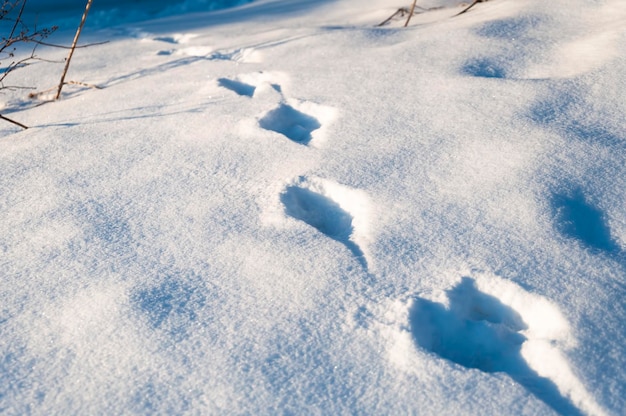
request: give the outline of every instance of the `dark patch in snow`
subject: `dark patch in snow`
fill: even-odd
[[[360,306],[357,310],[354,316],[355,323],[359,326],[363,328],[367,328],[369,327],[369,323],[373,318],[373,314],[364,306]]]
[[[619,251],[619,247],[611,237],[610,230],[606,222],[603,212],[586,201],[585,197],[579,189],[572,192],[552,195],[552,204],[555,214],[555,222],[557,230],[566,237],[573,238],[579,241],[589,248],[602,251],[611,254],[617,254]]]
[[[489,38],[504,39],[516,40],[522,37],[531,29],[539,23],[540,19],[535,16],[525,16],[521,17],[510,18],[488,22],[479,28],[476,32],[478,35]]]
[[[286,104],[281,104],[279,107],[268,112],[264,117],[259,120],[259,124],[262,128],[280,133],[295,142],[305,145],[309,143],[312,138],[311,134],[314,130],[318,129],[322,126],[317,119],[299,111],[292,107]]]
[[[34,383],[33,379],[40,375],[37,369],[41,367],[41,357],[35,358],[28,352],[27,348],[19,342],[19,337],[4,344],[0,357],[0,414],[4,414],[8,409],[10,414],[28,414],[32,412],[32,405],[40,406],[43,402],[46,394],[46,386],[41,383]],[[26,397],[27,393],[33,400],[20,400],[20,398]],[[64,363],[55,363],[60,366]],[[3,338],[6,339],[3,333]],[[11,406],[11,401],[14,401]]]
[[[242,82],[233,80],[226,78],[219,78],[218,81],[219,86],[223,87],[232,91],[238,94],[238,95],[252,97],[254,94],[256,87]]]
[[[473,279],[464,277],[459,285],[447,292],[450,307],[421,298],[415,298],[410,314],[410,327],[415,340],[418,345],[444,358],[467,368],[477,369],[487,373],[504,372],[538,398],[559,413],[570,415],[582,414],[570,401],[562,396],[554,382],[540,376],[528,366],[521,354],[521,347],[526,338],[519,332],[527,328],[518,313],[495,297],[481,292],[477,289]]]
[[[623,149],[626,145],[626,135],[621,137],[612,133],[605,128],[595,123],[590,123],[586,124],[573,120],[565,126],[565,131],[567,135],[575,137],[581,140],[591,142],[595,141],[606,146],[621,148]]]
[[[568,122],[567,119],[567,113],[570,109],[572,107],[578,104],[578,98],[566,94],[558,97],[558,98],[538,102],[530,109],[530,119],[535,123],[546,126],[553,125],[559,125],[561,126]]]
[[[171,36],[164,36],[162,37],[155,37],[154,40],[157,41],[174,44],[178,44],[179,42],[177,39]]]
[[[352,383],[355,369],[349,359],[337,361],[337,357],[329,352],[329,346],[333,343],[332,339],[326,339],[328,335],[320,331],[320,318],[314,315],[299,319],[295,325],[278,326],[275,337],[267,343],[272,346],[272,350],[259,365],[262,377],[249,380],[264,386],[277,397],[263,413],[286,415],[315,414],[345,414],[354,415],[363,413],[362,405],[359,401],[362,379]],[[334,405],[334,401],[341,401],[341,406]]]
[[[477,77],[502,79],[507,78],[512,79],[519,75],[518,69],[523,67],[526,60],[536,54],[535,47],[542,44],[543,40],[533,35],[533,30],[542,19],[539,17],[530,15],[491,21],[484,24],[474,31],[477,35],[495,41],[490,43],[491,57],[478,56],[467,61],[460,71],[465,74]]]
[[[100,244],[107,254],[124,257],[133,254],[135,242],[133,238],[129,223],[124,212],[115,202],[105,203],[94,200],[89,200],[79,205],[76,209],[76,215],[86,223],[85,229],[85,238],[87,242]]]
[[[386,28],[377,27],[373,28],[369,28],[365,30],[361,31],[355,33],[355,35],[359,35],[364,37],[369,44],[375,44],[379,46],[384,45],[392,45],[397,43],[401,41],[401,36],[403,35],[403,31],[395,28]]]
[[[364,267],[366,267],[364,254],[357,244],[351,241],[350,237],[353,231],[352,221],[353,217],[330,198],[305,188],[294,186],[289,186],[281,196],[281,201],[285,207],[285,211],[289,216],[302,221],[315,228],[327,236],[343,244],[357,257]]]
[[[574,138],[589,143],[597,143],[605,146],[622,148],[626,147],[626,135],[619,135],[610,131],[602,125],[602,121],[594,118],[589,118],[589,108],[580,94],[573,94],[568,92],[558,94],[554,97],[538,102],[530,108],[529,118],[534,122],[548,128],[552,128],[564,136]],[[569,85],[569,89],[575,89],[577,86]]]
[[[506,72],[504,68],[502,68],[498,62],[494,60],[486,58],[481,58],[479,59],[474,59],[469,61],[462,67],[462,71],[464,74],[476,77],[489,78],[506,78]]]
[[[154,383],[150,382],[139,387],[136,392],[135,392],[131,401],[131,406],[135,412],[146,414],[155,414],[159,409],[160,396],[157,393]]]
[[[139,310],[145,314],[150,325],[154,329],[165,329],[176,341],[185,338],[189,328],[198,318],[198,312],[206,305],[206,297],[201,287],[171,277],[158,285],[136,291],[131,297],[133,304],[137,306]]]
[[[240,52],[238,49],[237,51],[231,52],[214,52],[208,56],[209,61],[210,60],[233,60],[234,55],[235,55]]]

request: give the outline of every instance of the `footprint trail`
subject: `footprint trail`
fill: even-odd
[[[488,373],[504,373],[558,413],[565,415],[604,414],[571,371],[558,348],[567,344],[569,328],[558,310],[544,299],[527,293],[512,283],[492,279],[478,281],[470,277],[464,277],[456,286],[445,292],[446,300],[439,302],[419,297],[413,298],[409,310],[409,322],[411,332],[416,344],[440,357],[470,369],[475,369]]]
[[[314,178],[301,178],[286,187],[280,197],[286,214],[311,226],[330,238],[335,240],[346,246],[358,260],[364,268],[368,269],[368,261],[365,251],[368,238],[368,205],[367,196],[361,191],[352,189],[332,182]]]
[[[243,96],[252,97],[254,94],[256,87],[252,85],[236,80],[232,80],[227,78],[221,78],[216,81],[218,81],[218,85],[222,87],[232,91],[239,95]]]
[[[253,97],[266,90],[274,91],[281,94],[282,90],[281,83],[287,82],[287,76],[280,72],[270,72],[261,71],[245,74],[240,74],[232,78],[223,77],[217,79],[218,86],[232,91],[241,96]]]
[[[282,103],[275,109],[270,111],[258,121],[261,128],[279,133],[291,140],[298,143],[306,145],[312,140],[312,132],[320,128],[321,124],[317,119],[296,109],[288,104]]]

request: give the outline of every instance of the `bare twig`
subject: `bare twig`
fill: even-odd
[[[30,56],[9,63],[0,75],[0,90],[6,88],[3,84],[6,77],[16,69],[29,65],[30,61],[38,60],[35,54],[37,48],[38,42],[47,37],[55,31],[56,27],[30,32],[25,26],[22,20],[23,11],[26,4],[26,0],[5,0],[0,6],[0,20],[9,20],[14,21],[9,36],[0,38],[0,59],[13,59],[16,49],[14,44],[25,43],[34,43],[35,45],[32,50]],[[8,17],[9,13],[21,4],[16,19]],[[17,28],[22,24],[22,29]]]
[[[82,17],[81,21],[74,38],[66,63],[58,88],[58,90],[55,99],[56,101],[60,98],[66,75],[69,68],[71,59],[76,48],[77,43],[83,27],[85,23],[86,19],[92,3],[92,0],[87,0],[86,7]]]
[[[375,26],[380,27],[388,23],[397,16],[403,17],[408,14],[407,20],[405,22],[404,27],[407,27],[411,19],[415,14],[420,14],[415,12],[416,9],[418,9],[422,12],[427,12],[444,8],[442,7],[438,7],[424,8],[417,5],[417,0],[414,0],[411,6],[410,10],[407,8],[400,8],[397,10],[389,17],[380,23]]]
[[[65,60],[64,59],[60,60],[54,60],[50,59],[42,58],[38,56],[32,56],[30,59],[34,61],[45,62],[43,63],[61,64],[65,63]]]
[[[39,44],[40,45],[46,46],[63,49],[72,49],[72,46],[67,46],[49,43],[36,40],[32,42]],[[109,43],[108,39],[107,41],[98,42],[82,45],[78,45],[74,47],[74,49],[87,48],[87,47],[96,46],[104,44]]]
[[[14,70],[18,68],[28,66],[32,60],[36,60],[35,53],[35,47],[29,56],[20,60],[11,62],[7,67],[4,73],[0,77],[0,86],[5,87],[2,84],[5,78]]]
[[[35,28],[32,32],[26,25],[23,20],[23,16],[27,0],[0,0],[0,20],[11,22],[11,27],[7,37],[0,37],[0,59],[5,60],[9,60],[9,64],[5,66],[0,74],[0,91],[4,90],[27,89],[32,87],[5,85],[5,80],[13,71],[27,66],[33,61],[38,60],[35,54],[38,43],[53,33],[57,29],[55,27],[40,29]],[[18,44],[34,43],[30,56],[18,59],[15,57]],[[10,118],[0,114],[0,119],[6,121],[27,130],[27,126]],[[11,16],[15,12],[15,17]]]
[[[35,88],[33,87],[26,86],[12,85],[2,85],[2,89],[13,90],[31,90]]]
[[[457,14],[452,17],[454,17],[458,16],[464,13],[465,13],[478,3],[481,3],[486,1],[488,0],[474,0],[470,5]]]
[[[414,0],[413,2],[410,10],[406,21],[404,25],[404,27],[407,27],[413,15],[416,5],[417,0]]]
[[[405,8],[400,8],[397,10],[389,17],[382,22],[375,26],[379,27],[384,25],[390,21],[396,16],[397,16],[399,13],[402,18],[406,12],[407,13],[409,11]]]
[[[13,37],[17,28],[21,21],[21,17],[26,4],[26,0],[24,0],[21,6],[18,16],[15,21],[11,31],[8,39],[13,39]]]
[[[28,127],[23,124],[11,119],[4,116],[0,114],[0,119],[1,119],[16,125],[24,129],[28,129]]]

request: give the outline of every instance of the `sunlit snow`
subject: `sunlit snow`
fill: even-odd
[[[8,415],[115,414],[620,415],[626,403],[626,1],[496,0],[478,3],[461,16],[462,4],[452,0],[423,0],[405,29],[406,14],[379,25],[406,3],[383,0],[127,1],[95,1],[80,43],[93,45],[75,51],[61,100],[50,103],[67,50],[38,45],[38,60],[9,74],[1,91],[0,113],[30,127],[26,130],[0,119],[0,413]],[[60,26],[48,42],[69,45],[84,8],[82,1],[28,1],[24,18],[38,27]],[[21,44],[17,58],[31,52]]]

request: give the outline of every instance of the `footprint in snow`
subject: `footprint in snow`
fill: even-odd
[[[239,95],[243,96],[252,97],[256,88],[255,86],[236,80],[232,80],[227,78],[220,78],[217,80],[219,86],[223,87],[232,91]]]
[[[288,185],[280,196],[286,214],[311,226],[332,239],[344,244],[367,270],[368,262],[364,251],[368,241],[369,204],[368,199],[364,192],[346,187],[327,180],[302,177]]]
[[[475,369],[488,373],[503,372],[528,391],[560,414],[583,415],[579,407],[588,410],[595,404],[573,374],[554,345],[567,334],[567,325],[558,311],[543,299],[534,299],[520,288],[509,283],[497,285],[491,293],[498,293],[502,298],[481,291],[474,278],[464,277],[459,284],[445,292],[448,301],[441,303],[418,297],[413,299],[409,311],[410,330],[416,343],[423,348],[443,358],[469,369]],[[568,393],[569,398],[563,395],[564,391]],[[511,303],[520,309],[513,309]],[[562,384],[557,386],[556,379]],[[505,298],[510,304],[504,303]]]
[[[199,35],[190,33],[177,33],[171,35],[161,36],[153,38],[154,41],[163,42],[173,44],[185,44],[194,38],[195,38]]]
[[[336,115],[336,110],[330,107],[325,106],[306,101],[289,100],[289,102],[282,102],[275,108],[264,114],[258,121],[259,126],[263,129],[276,132],[286,137],[294,142],[304,145],[315,145],[320,143],[325,140],[325,125],[334,119]]]
[[[261,52],[253,48],[242,48],[229,51],[217,51],[212,53],[207,59],[214,60],[227,60],[239,63],[260,63],[264,60]]]
[[[295,142],[306,145],[312,140],[312,132],[320,128],[321,124],[316,118],[304,113],[285,103],[281,103],[278,107],[265,114],[259,121],[259,126],[265,129],[279,133],[285,136],[289,139]]]
[[[206,46],[192,46],[188,47],[179,49],[159,50],[156,54],[162,56],[177,55],[196,57],[200,57],[203,58],[208,56],[212,52],[213,48]]]
[[[261,72],[263,71],[249,74],[241,74],[233,78],[219,78],[217,82],[219,86],[232,91],[241,96],[253,97],[257,91],[261,91],[268,88],[280,94],[282,93],[282,87],[277,81],[285,78],[284,74],[276,72]]]
[[[507,75],[507,71],[505,63],[496,58],[483,57],[479,58],[474,58],[466,62],[463,66],[461,70],[462,73],[468,75],[481,78],[489,78],[504,79]]]
[[[285,98],[283,85],[288,84],[289,80],[287,75],[281,72],[268,72],[260,71],[247,74],[240,74],[233,78],[224,77],[217,79],[217,86],[231,91],[241,96],[258,98],[270,103],[279,102],[278,106],[266,112],[257,118],[257,125],[263,129],[278,133],[297,143],[305,145],[313,144],[321,144],[325,138],[325,126],[336,117],[336,110],[332,107],[316,104],[312,102]],[[315,143],[311,142],[315,139]]]
[[[180,55],[198,57],[208,57],[215,48],[208,46],[189,46],[181,48],[161,50],[157,52],[157,55],[165,56],[174,55]],[[154,41],[166,43],[173,45],[186,45],[199,35],[190,33],[178,33],[174,34],[151,38]]]

